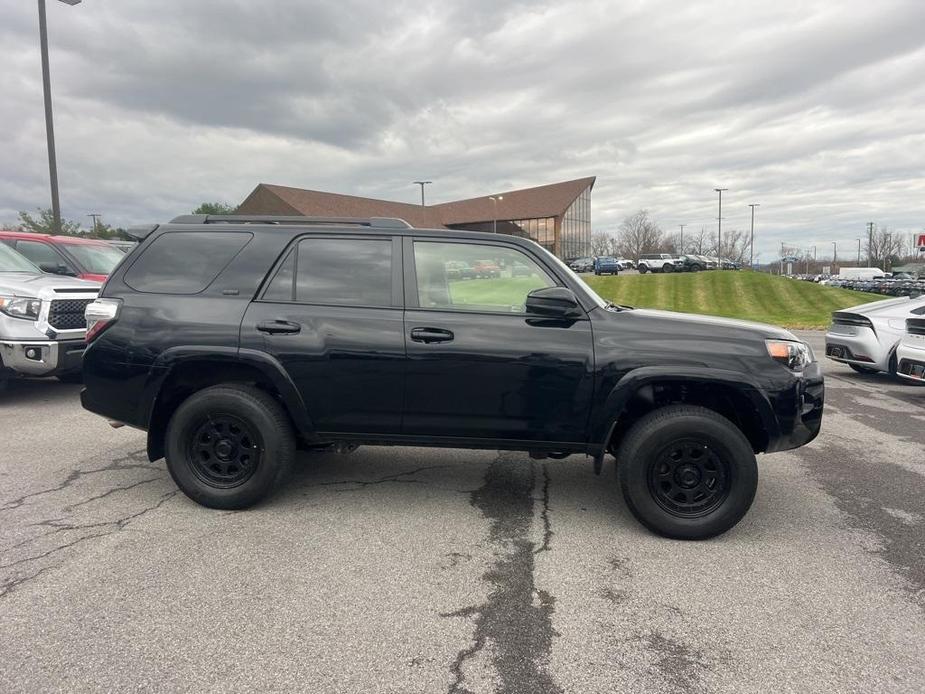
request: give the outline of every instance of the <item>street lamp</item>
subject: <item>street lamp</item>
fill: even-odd
[[[425,200],[424,189],[425,185],[431,184],[433,181],[415,181],[412,183],[419,185],[421,188],[421,207],[425,206]]]
[[[837,242],[832,242],[833,248],[833,264],[832,269],[834,275],[836,269],[837,263]]]
[[[685,224],[679,224],[680,230],[679,252],[683,254],[684,253],[683,240],[683,230],[685,226],[688,226]]]
[[[761,205],[757,203],[753,203],[748,205],[751,209],[751,224],[750,249],[750,269],[754,264],[754,230],[755,208]]]
[[[727,188],[714,188],[715,192],[718,192],[719,196],[718,223],[718,232],[717,255],[719,258],[719,268],[723,269],[722,257],[721,238],[722,207],[722,192],[727,191]]]
[[[493,207],[494,215],[493,224],[493,233],[497,233],[497,205],[499,201],[503,200],[503,196],[499,195],[497,196],[489,196],[489,199],[493,201]]]
[[[60,233],[61,228],[56,159],[54,137],[52,106],[50,86],[50,76],[48,52],[45,0],[38,0],[40,46],[43,80],[44,102],[51,191],[53,222],[53,233]],[[82,0],[58,0],[70,6],[78,5]]]
[[[860,267],[861,265],[861,238],[857,239],[858,243],[858,245],[857,266]]]

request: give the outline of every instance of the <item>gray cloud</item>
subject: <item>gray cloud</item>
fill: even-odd
[[[51,2],[48,9],[62,204],[70,218],[101,210],[116,225],[166,219],[210,198],[238,202],[260,181],[414,201],[418,192],[409,182],[423,175],[435,181],[428,194],[437,201],[593,174],[599,176],[592,203],[595,228],[614,229],[625,215],[646,206],[664,227],[715,228],[715,185],[729,187],[723,206],[726,228],[746,228],[749,202],[759,202],[759,250],[770,259],[781,241],[822,248],[836,239],[849,249],[870,219],[908,233],[925,226],[925,134],[920,122],[925,89],[924,5],[914,0],[872,3],[805,2],[800,4],[753,2],[714,5],[665,0],[647,3],[451,1],[441,3],[297,2],[87,0],[75,8]],[[25,1],[0,8],[0,35],[6,56],[0,78],[0,143],[6,164],[0,171],[0,220],[13,221],[17,211],[48,204],[35,6]]]

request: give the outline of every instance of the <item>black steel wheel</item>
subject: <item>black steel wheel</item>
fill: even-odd
[[[714,411],[694,405],[670,405],[651,412],[634,423],[619,444],[616,455],[618,480],[628,508],[641,523],[654,532],[674,539],[701,540],[716,536],[735,526],[747,512],[754,498],[758,477],[754,451],[745,436],[731,421]]]
[[[669,513],[684,518],[697,518],[711,513],[728,496],[730,475],[728,464],[705,442],[697,438],[674,440],[655,456],[649,466],[649,489],[658,504]]]
[[[168,470],[180,489],[193,500],[207,507],[225,509],[240,509],[253,505],[268,495],[284,478],[290,467],[295,454],[295,437],[287,414],[280,403],[269,394],[255,387],[242,384],[226,384],[207,388],[193,394],[176,409],[167,427],[165,445]]]
[[[246,482],[254,473],[258,467],[263,453],[263,444],[260,434],[251,424],[236,416],[225,413],[217,413],[206,419],[190,438],[187,459],[194,473],[205,483],[217,488],[230,488]]]

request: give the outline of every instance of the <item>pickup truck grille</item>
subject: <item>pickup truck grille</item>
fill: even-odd
[[[86,322],[84,312],[87,305],[91,303],[94,299],[53,299],[50,304],[48,318],[48,325],[58,330],[65,330],[86,329]]]
[[[925,336],[925,318],[921,319],[907,319],[906,324],[907,332],[912,335],[918,335]]]

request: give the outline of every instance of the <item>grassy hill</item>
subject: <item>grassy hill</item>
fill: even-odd
[[[710,271],[697,273],[586,277],[587,282],[604,298],[625,305],[714,315],[759,321],[791,328],[824,328],[829,324],[831,311],[884,298],[877,295],[836,288],[749,271]]]

